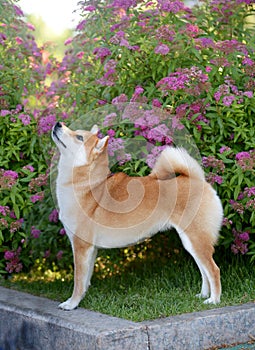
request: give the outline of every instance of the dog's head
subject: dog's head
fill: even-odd
[[[102,140],[97,137],[98,132],[98,128],[95,124],[90,131],[83,130],[79,130],[73,131],[64,125],[64,123],[58,122],[54,126],[52,130],[52,139],[56,144],[59,150],[61,155],[67,162],[73,166],[82,166],[91,164],[99,155],[104,153],[107,149],[107,147],[109,136],[104,137]]]

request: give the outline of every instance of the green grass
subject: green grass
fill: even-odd
[[[159,259],[152,261],[141,260],[132,262],[122,274],[99,278],[95,273],[92,279],[92,284],[80,306],[88,309],[134,321],[139,321],[203,310],[255,301],[255,267],[246,259],[236,258],[226,259],[223,263],[216,257],[217,264],[221,267],[222,287],[222,302],[218,305],[204,305],[202,300],[194,297],[200,291],[201,281],[198,269],[188,254],[181,253],[169,258],[167,264]],[[0,279],[0,285],[28,292],[35,295],[44,296],[62,302],[72,294],[72,281],[53,280],[49,281],[37,280],[31,277],[24,279],[24,277],[11,280]]]

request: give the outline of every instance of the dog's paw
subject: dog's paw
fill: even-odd
[[[201,293],[203,292],[196,294],[196,297],[201,299],[202,298],[208,298],[209,294],[210,293]]]
[[[78,303],[74,301],[71,298],[62,303],[58,305],[58,309],[59,308],[63,310],[69,311],[74,309],[78,307]]]
[[[204,302],[204,304],[216,304],[220,302],[220,300],[210,297],[211,298],[206,299]]]

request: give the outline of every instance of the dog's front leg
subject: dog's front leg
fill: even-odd
[[[95,259],[96,259],[97,251],[96,247],[88,243],[83,241],[82,239],[75,235],[72,243],[74,258],[74,287],[72,296],[65,302],[60,304],[59,308],[66,310],[71,310],[77,307],[87,290],[90,284],[90,280],[93,272]]]

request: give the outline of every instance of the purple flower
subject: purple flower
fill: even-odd
[[[114,153],[119,150],[124,149],[124,140],[120,138],[110,138],[108,145],[108,152],[109,156],[114,156]]]
[[[87,22],[87,20],[83,20],[77,25],[76,30],[79,31],[80,31],[84,29],[85,25]]]
[[[249,98],[252,98],[253,96],[253,92],[251,91],[246,91],[242,94],[245,96]]]
[[[173,41],[176,34],[174,28],[175,30],[174,26],[168,25],[161,25],[156,31],[156,37],[159,42],[163,41],[161,40],[167,40],[165,41],[171,42]]]
[[[128,101],[128,97],[124,94],[122,94],[112,99],[112,104],[115,105],[120,103],[124,103]]]
[[[245,194],[248,196],[246,197],[250,197],[255,196],[255,187],[253,187],[247,188],[249,187],[245,188]]]
[[[223,180],[224,179],[220,176],[214,173],[210,172],[206,175],[206,180],[212,185],[216,183],[221,184],[222,184]]]
[[[244,205],[243,207],[242,203],[238,203],[237,201],[231,200],[229,202],[232,207],[234,210],[235,211],[239,214],[243,214],[244,212]]]
[[[24,219],[22,218],[19,219],[11,223],[10,228],[10,232],[13,233],[19,230],[21,227],[24,221]]]
[[[179,119],[178,115],[174,115],[172,118],[172,128],[174,129],[181,130],[185,127],[184,126],[180,121],[180,117]]]
[[[113,4],[112,2],[111,7],[124,9],[125,10],[129,9],[128,8],[136,6],[137,2],[137,0],[113,0]]]
[[[9,207],[7,206],[0,206],[0,214],[3,214],[1,215],[6,216],[10,211]]]
[[[15,39],[17,44],[20,45],[23,43],[23,39],[17,36]]]
[[[162,106],[161,102],[157,99],[153,99],[152,102],[152,104],[154,107],[161,108]]]
[[[152,168],[153,168],[159,155],[167,146],[155,146],[152,150],[150,154],[149,153],[146,159],[146,162],[149,167]]]
[[[131,160],[132,158],[131,154],[127,153],[124,153],[122,156],[122,154],[117,156],[116,158],[120,166],[121,165],[122,165]]]
[[[242,255],[247,253],[248,251],[248,244],[243,242],[246,242],[250,239],[249,234],[248,232],[238,232],[237,230],[233,229],[232,231],[234,235],[235,239],[234,242],[231,247],[232,252],[235,254],[241,253]]]
[[[49,221],[55,223],[57,223],[59,219],[58,211],[57,209],[53,209],[49,216]]]
[[[23,266],[22,263],[18,262],[19,260],[17,259],[19,258],[15,259],[11,261],[6,264],[6,268],[5,268],[8,273],[12,273],[14,272],[18,273],[22,270]]]
[[[164,124],[160,124],[162,125],[159,125],[154,128],[150,129],[147,136],[150,141],[163,142],[167,140],[165,139],[169,139],[169,131],[168,127]],[[165,142],[168,144],[172,143],[170,138],[170,142]]]
[[[161,44],[157,46],[154,50],[155,53],[157,54],[166,55],[168,54],[170,50],[168,46],[165,44]]]
[[[116,124],[116,120],[117,114],[115,113],[110,113],[110,114],[106,116],[103,122],[103,126],[111,126],[115,124]]]
[[[249,159],[250,157],[250,153],[248,152],[242,151],[244,152],[240,152],[236,154],[236,160]]]
[[[61,260],[63,255],[63,251],[61,249],[57,254],[56,256],[57,260]]]
[[[177,13],[185,9],[185,6],[183,2],[179,0],[158,0],[158,6],[160,10],[167,12]]]
[[[99,105],[103,105],[107,104],[107,101],[105,100],[100,99],[100,100],[97,101],[97,102]]]
[[[239,238],[244,241],[248,241],[250,239],[249,234],[248,232],[244,232],[239,234]]]
[[[130,100],[131,102],[135,102],[135,101],[139,100],[140,96],[144,91],[144,89],[140,86],[136,86],[135,89],[135,91]]]
[[[16,219],[16,215],[14,211],[11,211],[10,214],[10,218],[15,219]]]
[[[66,235],[66,232],[64,228],[61,228],[59,232],[59,234],[63,236]]]
[[[39,237],[41,233],[41,231],[40,230],[35,228],[35,226],[32,226],[31,229],[31,235],[34,236],[32,237],[36,239],[39,238]]]
[[[186,83],[188,83],[189,79],[187,75],[183,74],[181,72],[177,72],[175,73],[171,73],[169,77],[166,77],[162,79],[157,83],[157,87],[163,86],[162,87],[161,89],[164,91],[169,90],[176,90],[183,89],[186,87]]]
[[[32,203],[34,203],[38,201],[42,201],[44,197],[44,193],[43,192],[39,192],[41,193],[38,193],[34,195],[31,196],[30,199]]]
[[[146,111],[142,117],[136,119],[135,122],[135,128],[138,128],[143,131],[148,131],[154,126],[158,125],[160,121],[159,117],[156,115],[155,115],[153,111]]]
[[[14,180],[18,179],[18,173],[15,171],[9,170],[7,170],[3,172],[3,176],[5,177],[12,178]]]
[[[223,227],[224,226],[232,225],[233,224],[232,220],[230,220],[226,217],[224,217],[222,223]]]
[[[12,113],[8,110],[1,110],[0,115],[0,116],[4,116],[3,117]]]
[[[12,260],[15,256],[15,252],[11,251],[5,251],[4,255],[4,259],[7,260]]]
[[[9,225],[6,219],[2,218],[0,218],[0,227],[3,226],[1,227],[8,228]]]
[[[80,51],[80,52],[76,54],[76,57],[80,59],[82,59],[84,55],[84,51]]]
[[[31,119],[29,115],[24,114],[20,114],[18,117],[22,122],[24,126],[29,125],[31,121]]]
[[[135,89],[135,93],[137,94],[141,94],[145,91],[144,90],[141,86],[136,86]]]
[[[39,134],[43,134],[48,132],[52,130],[53,125],[56,123],[56,117],[57,116],[49,114],[51,115],[43,116],[41,117],[38,124],[38,132]]]
[[[233,102],[235,100],[235,96],[234,95],[230,95],[228,96],[224,96],[222,102],[225,106],[229,107]]]
[[[92,5],[88,5],[90,6],[86,6],[83,10],[85,11],[92,12],[96,10],[96,7]]]
[[[111,86],[115,85],[116,77],[116,73],[115,69],[109,69],[102,77],[96,80],[97,83],[103,86]]]
[[[115,131],[113,129],[109,129],[107,132],[107,133],[110,137],[114,137],[115,135]]]
[[[5,43],[6,38],[7,40],[7,36],[3,33],[0,32],[0,44],[4,45]]]
[[[30,171],[30,172],[34,172],[35,169],[34,168],[32,165],[27,165],[22,168],[25,169],[26,169]]]
[[[35,26],[33,24],[29,23],[27,23],[27,26],[30,30],[35,31]]]
[[[24,16],[24,14],[20,7],[15,5],[13,5],[13,8],[17,16],[20,17]]]
[[[237,153],[236,155],[236,159],[238,164],[244,171],[253,170],[255,165],[255,150],[251,150],[250,152],[245,152],[245,151]]]
[[[64,45],[69,45],[73,40],[73,38],[69,38],[65,40]]]
[[[245,57],[242,62],[242,64],[246,65],[251,66],[254,64],[254,61],[251,59],[247,57]]]
[[[96,55],[96,59],[99,59],[100,57],[101,63],[103,63],[106,57],[111,55],[112,54],[110,50],[108,48],[104,47],[98,47],[93,50],[93,54]]]
[[[228,151],[231,151],[231,148],[227,146],[222,146],[219,151],[221,154]]]

